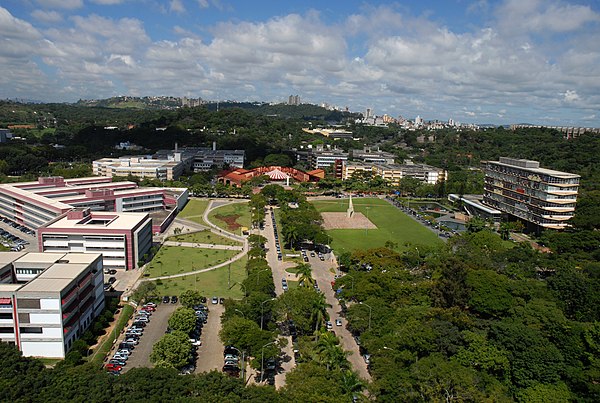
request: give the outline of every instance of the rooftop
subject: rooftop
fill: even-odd
[[[137,213],[121,212],[117,213],[105,212],[91,212],[89,215],[78,218],[69,218],[69,215],[65,215],[57,220],[43,227],[52,229],[57,228],[64,230],[73,229],[87,229],[100,228],[114,230],[130,230],[149,217],[149,213]]]

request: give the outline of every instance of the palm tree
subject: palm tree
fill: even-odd
[[[319,329],[323,322],[326,316],[326,310],[332,306],[326,302],[325,295],[319,292],[318,297],[314,301],[311,312],[311,318],[315,324],[315,332]]]
[[[312,277],[312,269],[309,264],[301,263],[292,269],[297,272],[295,275],[298,279],[300,283],[304,284],[305,287],[309,287],[314,284],[314,280]]]
[[[318,358],[321,363],[325,364],[328,370],[333,369],[347,368],[348,364],[346,357],[348,353],[343,350],[339,344],[339,340],[334,333],[325,331],[321,333],[315,348]]]
[[[364,387],[364,385],[362,381],[356,373],[350,370],[346,370],[342,377],[342,383],[341,387],[345,394],[348,394],[356,392],[361,392]]]

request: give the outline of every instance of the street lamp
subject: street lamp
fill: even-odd
[[[260,383],[264,382],[263,381],[264,369],[264,348],[268,346],[277,343],[274,341],[272,342],[270,342],[262,346],[261,351],[261,372]]]
[[[237,348],[233,346],[229,346],[238,352],[242,356],[241,373],[242,378],[244,381],[244,385],[246,381],[245,376],[245,351],[241,351]]]
[[[243,312],[240,310],[236,308],[233,310],[236,311],[242,314],[242,315],[245,320],[245,316],[244,312]]]
[[[243,289],[244,293],[244,297],[247,297],[247,294],[245,285],[239,282],[236,282],[232,284],[229,288],[230,289],[237,284],[241,286]]]
[[[363,302],[359,302],[359,304],[367,306],[369,309],[369,316],[368,325],[369,331],[371,328],[371,324],[372,308],[371,306]]]
[[[352,291],[354,291],[354,283],[355,279],[354,276],[350,275],[351,274],[347,274],[344,276],[350,277],[352,280]]]
[[[261,320],[260,329],[263,330],[263,326],[264,308],[264,303],[267,303],[265,302],[276,300],[276,298],[271,298],[266,300],[261,303]]]
[[[259,281],[260,275],[261,272],[271,270],[270,268],[264,268],[266,269],[259,270],[257,273],[257,286],[259,285]]]

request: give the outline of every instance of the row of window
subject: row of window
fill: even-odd
[[[43,328],[41,327],[20,327],[18,331],[22,334],[42,334],[43,332]],[[10,334],[14,333],[14,328],[12,327],[0,327],[0,334]]]

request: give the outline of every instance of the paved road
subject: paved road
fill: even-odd
[[[215,305],[209,303],[209,309],[208,322],[204,325],[201,337],[202,344],[198,349],[198,357],[196,373],[209,372],[213,370],[221,371],[223,364],[223,354],[224,346],[219,337],[219,332],[221,329],[221,316],[224,311],[224,306],[219,304]]]
[[[282,278],[295,281],[297,280],[294,275],[285,271],[286,268],[293,267],[295,263],[278,260],[272,223],[272,217],[270,212],[266,215],[265,222],[265,228],[261,231],[261,235],[267,239],[267,259],[268,263],[271,268],[275,287],[275,293],[279,296],[284,292],[282,286]],[[293,352],[293,346],[291,337],[287,337],[288,341],[288,345],[283,348],[283,358],[281,362],[281,370],[275,375],[275,387],[278,389],[285,386],[285,377],[287,373],[293,369],[296,365]],[[253,380],[257,382],[260,380]]]
[[[341,307],[338,301],[335,297],[331,283],[334,279],[335,273],[330,272],[330,268],[336,268],[335,260],[332,254],[324,254],[325,260],[321,261],[317,256],[313,257],[309,257],[309,262],[313,268],[312,273],[313,278],[317,281],[320,289],[325,295],[327,303],[333,307],[327,309],[331,321],[334,325],[333,332],[337,335],[344,350],[352,353],[348,356],[348,360],[351,364],[354,370],[358,373],[360,377],[366,380],[371,380],[371,376],[367,370],[367,366],[360,354],[359,348],[351,334],[346,328],[347,324],[346,319],[341,316]],[[342,321],[342,326],[335,326],[335,319],[339,317]]]
[[[150,362],[149,357],[152,351],[153,345],[164,335],[168,325],[168,319],[176,308],[180,306],[179,304],[159,304],[156,310],[151,317],[150,321],[146,327],[138,345],[137,345],[124,368],[124,372],[132,368],[139,367],[154,367]],[[118,342],[123,341],[124,335],[122,333],[118,339]],[[130,326],[131,320],[128,324]]]

